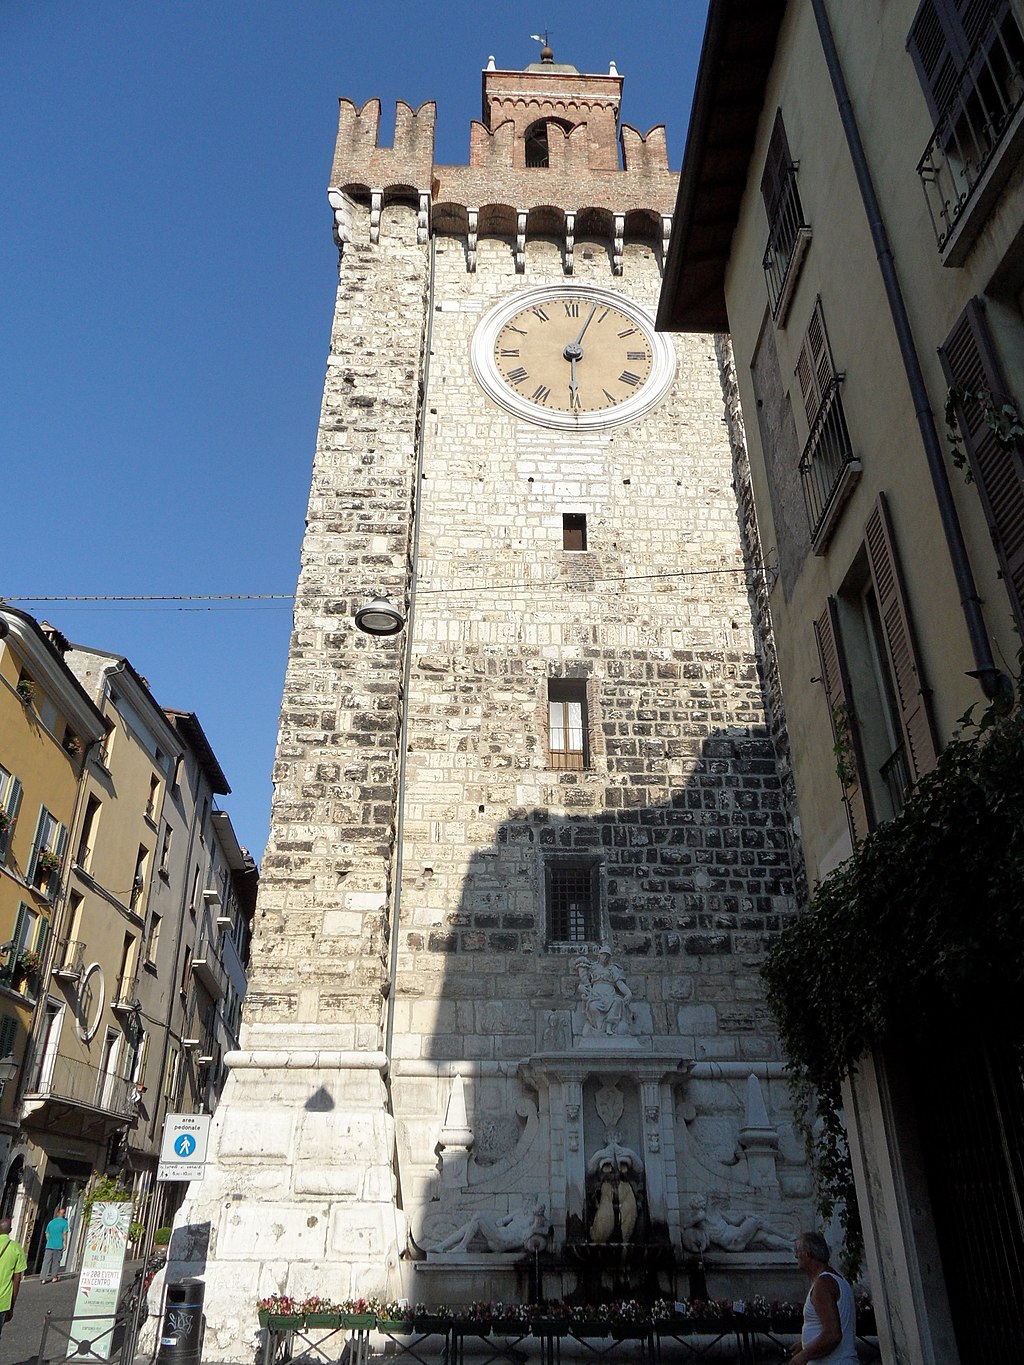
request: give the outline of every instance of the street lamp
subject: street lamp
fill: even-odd
[[[12,1054],[8,1053],[0,1062],[0,1086],[9,1081],[13,1080],[18,1071],[18,1064],[15,1060]]]
[[[387,599],[378,596],[358,610],[355,614],[355,624],[362,632],[377,636],[388,636],[396,634],[404,627],[405,619],[400,610],[392,605]]]

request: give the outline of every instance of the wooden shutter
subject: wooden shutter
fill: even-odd
[[[844,772],[843,793],[852,837],[855,843],[866,836],[874,822],[869,790],[863,776],[865,771],[857,721],[840,632],[835,598],[829,597],[825,609],[815,623],[815,628],[827,704],[834,738]]]
[[[969,462],[982,503],[1016,625],[1024,634],[1024,452],[1018,442],[1012,449],[1000,444],[985,420],[982,403],[974,401],[956,405],[956,414]],[[986,324],[981,299],[972,299],[938,351],[947,383],[973,393],[986,389],[998,405],[1009,397],[999,361]]]
[[[896,697],[910,772],[915,781],[934,766],[938,754],[930,711],[930,693],[925,684],[916,643],[901,581],[893,536],[884,494],[880,494],[878,501],[865,526],[865,544],[887,651],[890,674]]]
[[[823,316],[820,296],[816,301],[798,359],[796,373],[800,386],[809,428],[813,426],[816,417],[830,389],[835,373]]]
[[[18,778],[12,776],[8,792],[5,809],[10,818],[10,822],[6,833],[0,836],[0,866],[6,862],[13,838],[23,794],[22,784]]]
[[[760,188],[770,228],[774,225],[779,206],[785,187],[787,174],[792,164],[781,108],[778,109],[772,131],[761,181]]]
[[[915,65],[933,119],[937,124],[949,105],[972,50],[982,39],[987,31],[994,34],[1002,23],[1010,7],[1009,0],[923,0],[911,26],[906,46]]]
[[[18,1031],[17,1019],[10,1015],[0,1016],[0,1060],[13,1055],[13,1050]]]

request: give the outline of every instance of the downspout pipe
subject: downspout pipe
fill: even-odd
[[[393,868],[390,925],[389,984],[384,1049],[389,1064],[393,1055],[403,864],[403,855],[413,631],[416,606],[422,487],[426,429],[425,408],[429,378],[435,293],[436,238],[430,233],[427,315],[416,461],[412,494],[412,526],[409,550],[409,587],[405,629],[395,826],[395,856]]]
[[[910,390],[971,647],[975,666],[969,675],[977,678],[986,698],[1007,700],[1014,694],[1011,680],[998,668],[993,657],[975,581],[953,497],[921,366],[883,217],[853,109],[827,11],[826,0],[811,0],[826,64],[874,244],[890,312]]]

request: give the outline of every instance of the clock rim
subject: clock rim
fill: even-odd
[[[484,317],[476,329],[471,343],[471,360],[474,374],[483,391],[506,411],[529,422],[554,429],[575,431],[598,430],[624,425],[645,414],[664,398],[675,377],[676,353],[670,339],[655,330],[653,314],[629,295],[600,286],[573,283],[536,286],[516,291],[494,306]],[[592,410],[576,415],[566,412],[548,411],[513,390],[499,371],[494,359],[494,347],[499,333],[511,319],[526,308],[548,300],[570,298],[575,295],[615,307],[643,330],[652,351],[651,373],[640,389],[614,408]]]

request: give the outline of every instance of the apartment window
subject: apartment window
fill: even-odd
[[[88,871],[90,868],[102,803],[96,795],[90,795],[87,800],[86,809],[82,824],[80,838],[75,860],[82,869]]]
[[[815,627],[840,779],[853,839],[860,839],[880,822],[898,813],[912,784],[935,764],[937,751],[930,709],[930,694],[923,676],[884,495],[880,497],[866,525],[862,549],[837,597],[830,598]]]
[[[1011,0],[923,0],[906,39],[935,128],[917,167],[940,250],[945,248],[955,227],[972,216],[974,190],[986,173],[997,191],[1009,177],[1015,163],[1000,153],[1012,144],[1006,136],[1024,100],[1024,37]]]
[[[0,979],[9,986],[14,982],[17,989],[19,984],[38,980],[39,972],[38,967],[44,951],[49,927],[46,919],[31,906],[22,903],[19,907],[10,941],[10,946]]]
[[[805,222],[797,184],[797,167],[791,155],[781,109],[778,109],[773,127],[760,187],[768,223],[768,239],[762,263],[767,283],[772,315],[778,325],[783,325],[811,236],[810,228]]]
[[[987,421],[988,403],[997,410],[1006,402],[1020,411],[1018,403],[1009,391],[1000,359],[987,323],[982,299],[972,298],[938,352],[947,382],[957,395],[955,414],[969,464],[984,510],[1017,628],[1024,634],[1024,445],[1018,440],[1011,445],[1001,442]]]
[[[163,1094],[168,1102],[173,1103],[176,1097],[180,1057],[180,1053],[178,1049],[172,1046],[169,1051],[165,1070]]]
[[[109,771],[110,767],[110,761],[114,743],[115,727],[112,723],[107,730],[101,742],[99,753],[99,760],[102,766]]]
[[[162,917],[155,913],[151,916],[146,949],[146,961],[151,965],[156,965],[160,936]]]
[[[160,787],[160,779],[158,775],[151,774],[149,784],[149,790],[145,814],[147,819],[155,823],[157,817]]]
[[[204,797],[199,824],[199,836],[201,841],[205,843],[206,833],[206,827],[210,810],[210,802],[208,797]]]
[[[547,940],[551,943],[581,943],[598,941],[600,928],[598,866],[595,862],[579,860],[552,860],[545,863],[545,885]]]
[[[191,972],[192,956],[192,951],[190,947],[186,947],[184,955],[183,966],[180,983],[180,993],[184,998],[187,994],[189,981]]]
[[[119,1002],[127,1001],[134,995],[134,976],[135,948],[136,940],[132,934],[124,934],[115,998]]]
[[[854,457],[840,392],[844,375],[835,369],[820,297],[816,301],[799,355],[795,373],[799,386],[808,426],[808,436],[800,462],[800,475],[813,546],[816,553],[824,552],[842,510],[859,478],[861,465]]]
[[[548,679],[548,738],[550,767],[562,770],[581,770],[588,766],[586,681],[571,679]]]
[[[10,1015],[1,1015],[0,1020],[0,1060],[13,1057],[15,1044],[17,1039],[18,1027],[17,1019]],[[2,1096],[6,1082],[0,1080],[0,1094]]]
[[[41,808],[26,879],[49,900],[53,900],[59,887],[59,871],[67,847],[68,835],[66,827],[43,806]]]
[[[144,895],[147,869],[149,856],[149,849],[141,844],[138,849],[135,867],[129,899],[129,908],[137,912],[138,906]]]
[[[20,781],[0,765],[0,867],[6,863],[13,838],[22,798],[22,785]]]
[[[563,527],[563,549],[569,551],[587,551],[587,520],[585,514],[577,513],[564,513],[562,517]]]
[[[196,866],[193,877],[189,905],[189,912],[194,916],[196,913],[199,901],[200,888],[201,868]]]
[[[170,853],[173,835],[173,829],[167,824],[164,829],[161,843],[161,847],[159,867],[159,872],[165,876],[168,874]]]

